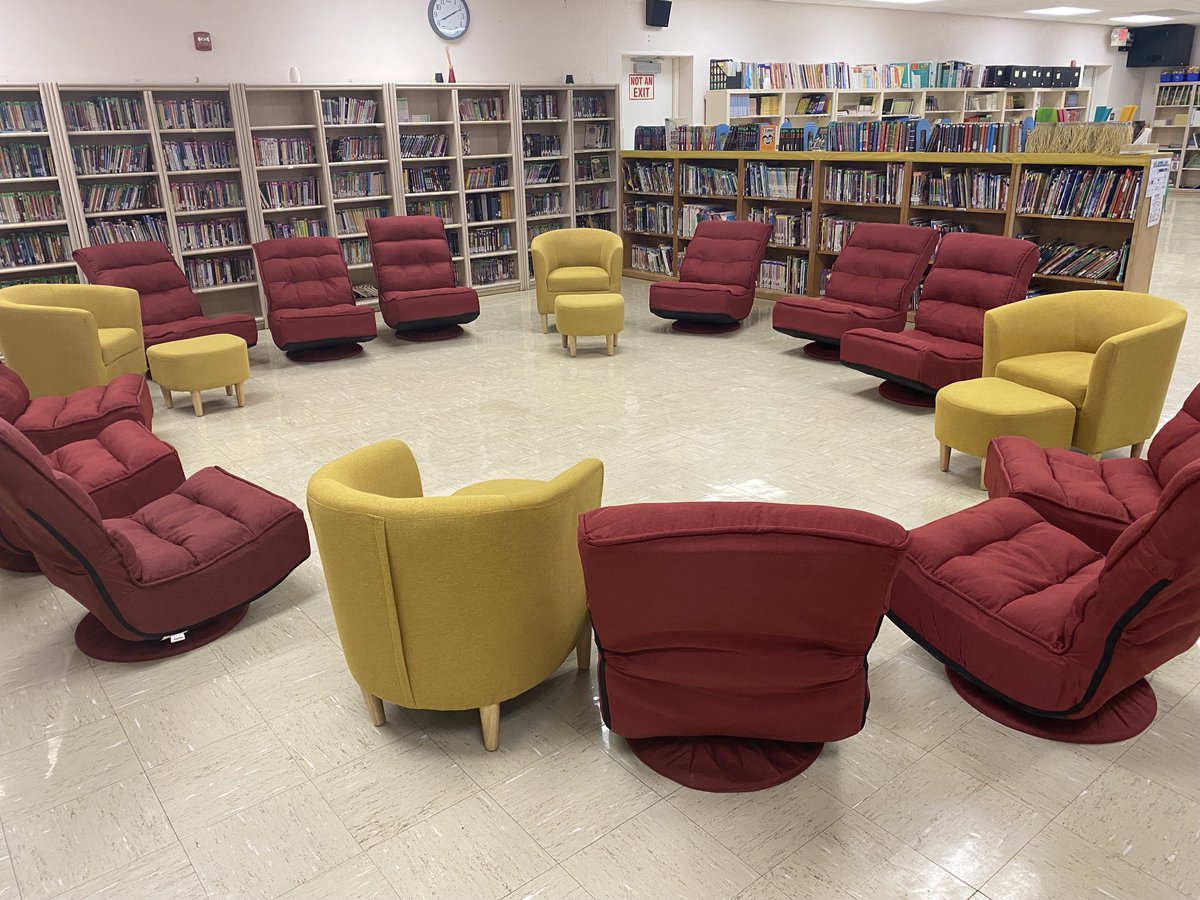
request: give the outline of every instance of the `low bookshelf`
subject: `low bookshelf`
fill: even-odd
[[[673,279],[698,221],[715,218],[766,221],[773,227],[757,295],[772,300],[786,293],[820,294],[829,270],[853,228],[860,222],[909,223],[949,231],[968,231],[1026,238],[1039,244],[1045,253],[1032,287],[1045,293],[1087,288],[1147,291],[1159,230],[1147,222],[1150,203],[1144,194],[1152,155],[1102,157],[1089,155],[942,153],[716,152],[629,151],[622,152],[624,275],[651,280]],[[1064,197],[1061,187],[1084,180],[1110,201],[1101,208],[1088,188]]]

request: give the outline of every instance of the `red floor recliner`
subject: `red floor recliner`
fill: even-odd
[[[1045,449],[1027,438],[1012,436],[996,438],[989,444],[983,480],[991,498],[1013,497],[1034,508],[1045,520],[1077,537],[1103,554],[1133,521],[1154,509],[1166,485],[1187,464],[1200,458],[1200,385],[1192,391],[1181,409],[1152,439],[1146,459],[1130,458],[1094,459],[1084,454],[1059,449]]]
[[[1200,461],[1189,463],[1171,479],[1153,511],[1141,517],[1120,535],[1105,558],[1070,534],[1046,522],[1034,509],[1012,498],[995,499],[913,530],[911,546],[892,590],[890,616],[899,627],[946,665],[952,686],[977,710],[1009,727],[1049,739],[1082,743],[1103,743],[1129,739],[1150,725],[1157,709],[1154,693],[1144,676],[1195,645],[1200,636]]]
[[[908,541],[906,531],[894,522],[863,512],[825,507],[775,504],[704,502],[630,505],[598,509],[581,516],[579,547],[599,657],[599,687],[602,718],[650,768],[682,784],[709,792],[756,790],[786,781],[812,764],[825,741],[845,739],[862,729],[869,700],[866,657],[887,607],[887,595]]]
[[[385,322],[399,337],[411,340],[438,340],[459,336],[462,332],[461,325],[474,321],[480,314],[478,294],[473,288],[457,286],[453,261],[442,218],[432,216],[392,216],[367,219],[366,224],[379,291],[379,308]]]
[[[833,360],[838,358],[842,334],[855,328],[872,328],[887,332],[899,332],[905,328],[909,305],[934,252],[939,234],[931,229],[905,225],[866,222],[856,226],[849,240],[834,262],[823,297],[785,295],[775,303],[772,320],[773,328],[781,333],[811,341],[803,350],[815,358]]]
[[[217,468],[206,468],[191,476],[175,490],[122,518],[103,518],[96,504],[73,478],[55,471],[33,445],[8,423],[0,421],[0,513],[12,520],[48,580],[80,602],[90,613],[75,630],[76,644],[90,657],[115,661],[151,659],[200,647],[237,625],[251,602],[277,585],[310,554],[304,514],[292,503]]]
[[[229,334],[243,338],[249,348],[257,345],[258,331],[254,317],[243,314],[230,314],[209,318],[204,315],[201,306],[186,277],[165,244],[152,241],[137,241],[80,248],[73,251],[73,257],[90,283],[130,288],[137,291],[140,298],[145,347],[170,341],[215,334]]]
[[[719,220],[708,220],[699,223],[693,237],[688,243],[679,271],[679,282],[656,282],[650,286],[650,310],[654,315],[675,321],[674,329],[689,333],[719,333],[737,329],[753,308],[755,286],[771,231],[768,223]]]
[[[989,309],[1025,298],[1038,258],[1038,245],[1020,239],[972,233],[950,233],[942,237],[932,268],[925,277],[912,331],[891,332],[873,328],[854,329],[842,335],[841,358],[842,364],[885,380],[879,392],[889,399],[914,405],[933,406],[933,394],[948,384],[982,376],[983,315]]]
[[[347,267],[337,237],[308,237],[265,240],[253,245],[268,308],[267,323],[274,342],[278,348],[298,358],[310,360],[341,358],[360,352],[362,344],[377,337],[375,313],[369,307],[357,305]]]

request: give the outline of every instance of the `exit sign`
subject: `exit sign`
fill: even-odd
[[[653,100],[655,96],[655,74],[629,74],[629,100]]]

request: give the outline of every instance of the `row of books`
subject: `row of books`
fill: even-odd
[[[244,201],[240,182],[232,180],[205,182],[172,182],[170,186],[173,201],[177,211],[210,210],[244,206]]]
[[[348,265],[370,264],[372,260],[370,249],[370,241],[366,238],[354,238],[340,241],[343,258]]]
[[[669,275],[673,274],[673,245],[664,243],[656,246],[650,246],[635,244],[631,245],[631,268],[638,271],[657,274]]]
[[[511,226],[506,225],[490,226],[471,229],[468,235],[468,245],[471,255],[479,254],[511,251],[513,247]]]
[[[274,166],[308,164],[316,162],[315,146],[311,137],[303,136],[299,137],[253,137],[253,148],[255,163],[259,166]]]
[[[71,146],[71,151],[76,174],[80,175],[101,174],[123,174],[140,173],[150,171],[150,148],[147,144],[127,145],[116,145],[79,144]]]
[[[850,168],[829,165],[823,169],[824,190],[823,197],[828,200],[867,204],[899,204],[903,180],[903,165],[898,163],[887,163],[883,170]]]
[[[576,200],[576,212],[582,213],[603,210],[607,210],[612,207],[615,201],[615,194],[607,187],[589,187],[576,190],[575,196]]]
[[[321,201],[316,176],[304,179],[259,182],[259,188],[264,207],[268,209],[282,209],[290,207],[318,205]]]
[[[538,184],[559,184],[562,180],[561,169],[559,161],[535,163],[526,162],[524,166],[524,182],[529,185]]]
[[[81,198],[85,212],[90,213],[109,211],[128,211],[161,207],[158,185],[148,180],[138,183],[114,183],[106,182],[85,184],[81,188]]]
[[[189,282],[194,289],[228,285],[254,281],[255,276],[251,259],[247,254],[236,256],[199,256],[185,259],[183,268]]]
[[[849,240],[851,235],[859,223],[858,221],[836,216],[822,216],[820,222],[819,250],[830,252],[840,252]]]
[[[532,217],[552,215],[564,212],[564,202],[561,192],[551,191],[535,191],[525,193],[526,216]]]
[[[514,199],[511,192],[501,192],[497,193],[486,193],[469,195],[466,199],[466,214],[467,222],[481,222],[515,218]]]
[[[796,256],[783,260],[764,259],[760,266],[757,286],[762,289],[802,295],[807,293],[808,269],[808,258],[803,256]]]
[[[376,122],[378,104],[376,100],[346,96],[322,97],[320,101],[323,125],[371,124]]]
[[[1041,274],[1123,282],[1129,254],[1130,242],[1126,240],[1119,249],[1097,244],[1080,245],[1063,240],[1051,240],[1039,246],[1039,262],[1036,271]],[[1026,233],[1017,236],[1037,242],[1037,236]]]
[[[562,140],[560,135],[549,133],[525,133],[522,138],[522,150],[524,158],[531,158],[562,155]]]
[[[768,162],[747,162],[745,180],[745,193],[747,197],[774,199],[811,199],[813,184],[813,168],[809,166],[772,166]]]
[[[123,219],[104,219],[93,222],[88,227],[89,242],[93,245],[123,243],[134,241],[155,241],[171,245],[166,217],[158,214]]]
[[[379,171],[344,171],[334,173],[332,177],[332,189],[334,198],[338,199],[386,195],[388,191],[385,171]]]
[[[10,100],[0,100],[0,132],[45,132],[47,128],[43,107],[40,101]]]
[[[453,190],[449,166],[440,165],[408,169],[404,169],[405,185],[406,193],[420,193]]]
[[[29,277],[17,279],[0,280],[0,288],[24,284],[78,284],[78,276],[71,274],[54,274],[33,278]]]
[[[69,261],[71,252],[70,239],[67,232],[29,231],[31,232],[0,232],[0,269],[40,265]]]
[[[234,126],[228,103],[223,99],[187,98],[189,99],[158,99],[155,103],[155,112],[159,128],[165,130],[179,130],[217,128],[229,128]]]
[[[1123,170],[1087,168],[1057,167],[1047,171],[1023,171],[1017,199],[1018,212],[1047,215],[1104,218],[1132,219],[1136,213],[1141,181],[1141,170],[1132,168]]]
[[[203,219],[178,223],[177,228],[180,249],[185,251],[244,245],[250,242],[245,220],[242,216],[229,218]]]
[[[19,143],[1,142],[0,147],[0,179],[49,177],[55,174],[52,154],[48,145],[35,143]]]
[[[869,64],[849,64],[845,62],[811,63],[765,63],[728,60],[710,60],[710,90],[746,89],[756,90],[867,89],[899,89],[952,88],[977,86],[982,77],[982,67],[960,61]]]
[[[943,167],[938,171],[913,170],[909,202],[915,205],[943,206],[960,209],[1006,210],[1008,206],[1010,183],[1009,173],[997,173],[984,170]]]
[[[611,149],[612,145],[611,138],[611,125],[603,123],[588,123],[584,129],[584,137],[582,149]]]
[[[462,255],[461,246],[461,238],[460,231],[456,229],[446,230],[446,238],[452,257],[459,257]]]
[[[30,222],[61,220],[65,218],[60,193],[56,191],[21,191],[0,193],[0,223],[10,224]]]
[[[295,218],[285,221],[268,220],[263,224],[272,238],[315,237],[329,236],[329,230],[328,223],[322,218]]]
[[[558,98],[556,94],[547,92],[536,94],[521,94],[521,118],[528,121],[537,120],[556,119],[560,118],[558,103]]]
[[[817,116],[827,114],[829,110],[829,98],[827,94],[820,93],[811,95],[802,96],[797,99],[793,113],[802,116]]]
[[[672,130],[671,149],[685,151],[709,151],[718,149],[718,126],[710,126],[702,125],[692,126],[686,125],[677,127]]]
[[[594,156],[590,157],[576,157],[575,170],[575,177],[577,181],[590,181],[603,180],[611,178],[610,160],[608,156]]]
[[[406,211],[408,215],[422,215],[435,216],[443,219],[448,224],[456,222],[452,202],[447,199],[415,200],[406,200]]]
[[[505,117],[503,97],[487,97],[485,98],[470,98],[460,99],[459,107],[460,121],[492,121],[503,120]]]
[[[736,212],[717,206],[687,203],[681,206],[678,213],[678,228],[679,236],[683,238],[691,238],[694,234],[697,226],[700,222],[712,220],[731,221],[736,220]]]
[[[763,143],[763,130],[773,128],[773,126],[755,123],[730,126],[720,149],[724,151],[758,151]]]
[[[638,160],[628,160],[623,162],[623,175],[626,189],[633,192],[670,194],[674,193],[673,167],[670,162],[650,162]]]
[[[352,136],[326,140],[328,157],[329,162],[372,161],[380,161],[384,159],[383,138],[377,134],[366,136]]]
[[[923,149],[927,152],[1021,152],[1024,147],[1025,132],[1020,123],[981,123],[937,123],[932,127],[928,143]]]
[[[369,219],[385,217],[389,214],[386,206],[379,205],[359,207],[341,207],[336,212],[336,225],[338,234],[360,234],[366,231],[366,221]]]
[[[624,230],[663,235],[670,235],[674,233],[675,213],[673,204],[665,202],[636,201],[624,205],[622,213]]]
[[[447,135],[440,133],[417,133],[401,132],[399,136],[400,153],[403,158],[435,157],[449,155],[449,139]]]
[[[781,109],[779,96],[766,94],[762,95],[736,94],[729,97],[729,114],[731,118],[739,117],[762,116],[772,117],[780,114]]]
[[[641,125],[634,128],[634,149],[642,151],[664,151],[668,149],[667,130],[665,126],[649,126]]]
[[[805,130],[801,128],[780,128],[777,136],[776,145],[778,150],[788,152],[807,151]]]
[[[967,232],[972,233],[978,230],[973,223],[966,223],[934,217],[922,216],[915,216],[909,219],[909,224],[918,227],[932,228],[940,234],[956,232]]]
[[[163,141],[163,159],[167,171],[195,171],[207,169],[235,168],[239,165],[234,142],[229,140],[200,140],[196,141]]]
[[[685,163],[681,165],[680,180],[680,191],[684,194],[703,196],[736,196],[738,189],[737,173],[733,169]]]
[[[916,151],[918,147],[918,119],[856,122],[833,122],[823,129],[826,150],[838,152],[895,152]]]
[[[605,118],[610,116],[607,106],[607,100],[604,94],[581,95],[577,94],[573,96],[573,115],[575,119],[598,118]]]
[[[612,230],[612,211],[583,214],[575,216],[575,227],[580,228],[593,228],[603,230]]]
[[[559,221],[543,222],[535,223],[527,227],[527,238],[530,243],[539,235],[553,231],[560,230],[565,226],[561,220]]]
[[[811,223],[811,211],[766,207],[755,207],[749,210],[748,220],[767,223],[772,227],[769,243],[777,245],[800,248],[809,246]]]
[[[486,188],[506,187],[510,185],[510,167],[508,161],[502,161],[474,167],[464,170],[464,181],[466,190]]]
[[[132,98],[98,96],[90,99],[66,100],[62,104],[68,130],[74,131],[121,130],[142,130],[147,128],[141,100]]]
[[[471,261],[471,279],[473,284],[481,286],[517,280],[516,257],[499,257]]]

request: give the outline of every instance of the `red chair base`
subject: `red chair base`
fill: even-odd
[[[326,347],[292,351],[287,351],[287,357],[291,360],[301,362],[311,362],[330,361],[348,358],[363,353],[363,345],[356,343],[345,343]]]
[[[395,334],[399,339],[416,342],[431,342],[452,339],[464,334],[464,329],[458,325],[451,325],[443,328],[430,329],[396,330]]]
[[[913,407],[930,408],[935,407],[935,395],[924,392],[890,381],[884,381],[879,385],[878,392],[881,397],[896,403]]]
[[[738,330],[741,326],[741,322],[727,323],[713,323],[685,320],[675,320],[672,325],[672,330],[678,333],[702,335],[710,335],[728,333]]]
[[[627,739],[635,755],[652,770],[686,787],[709,792],[743,792],[761,790],[786,782],[797,776],[810,766],[820,754],[823,744],[714,736],[701,737],[668,737]]]
[[[210,643],[227,633],[239,624],[247,613],[249,606],[248,602],[203,624],[187,629],[185,640],[173,643],[168,640],[129,641],[118,637],[109,632],[93,614],[89,613],[78,625],[75,632],[75,641],[79,650],[92,659],[114,662],[136,662],[156,660],[184,654]]]
[[[818,342],[810,342],[802,347],[803,352],[808,356],[815,359],[826,361],[836,361],[840,360],[840,347],[817,343]]]
[[[1153,689],[1145,679],[1141,679],[1114,697],[1093,715],[1080,719],[1062,719],[1041,717],[1022,712],[972,684],[951,669],[947,669],[947,677],[955,691],[970,705],[985,716],[1009,728],[1041,738],[1067,743],[1094,744],[1119,742],[1138,735],[1151,725],[1157,710],[1157,702]]]

